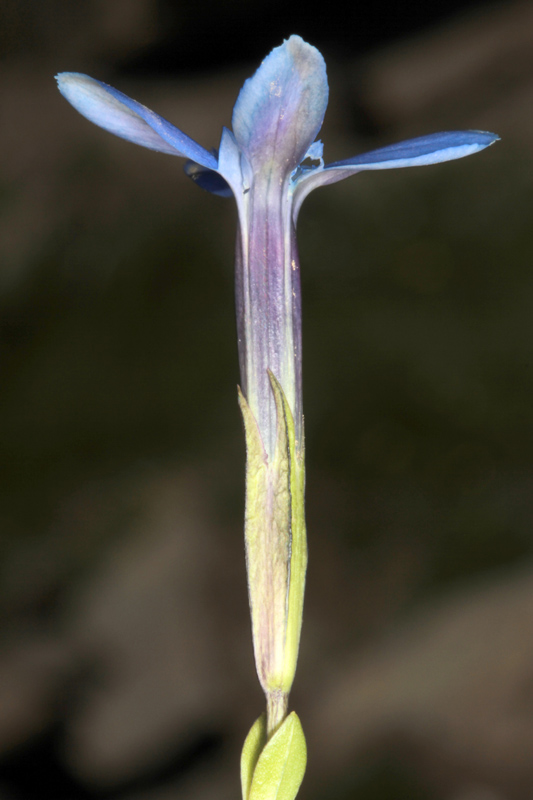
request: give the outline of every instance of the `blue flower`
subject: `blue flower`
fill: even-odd
[[[216,194],[235,197],[239,211],[240,235],[237,250],[236,291],[240,365],[243,392],[259,424],[267,454],[272,455],[276,437],[275,404],[266,370],[271,370],[284,389],[295,420],[297,441],[302,443],[300,308],[299,269],[294,228],[303,199],[315,188],[344,179],[361,171],[432,164],[462,157],[483,149],[499,138],[495,134],[478,131],[456,131],[431,134],[325,165],[322,158],[323,144],[315,139],[322,125],[328,99],[328,86],[324,59],[316,49],[294,34],[267,56],[255,74],[245,82],[233,110],[232,132],[224,127],[218,153],[208,151],[159,115],[117,90],[86,75],[66,72],[56,76],[61,93],[83,115],[107,131],[148,148],[188,159],[185,172],[200,186]]]

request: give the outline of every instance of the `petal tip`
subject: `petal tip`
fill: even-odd
[[[212,154],[162,117],[116,89],[85,74],[73,72],[66,72],[57,74],[56,79],[59,90],[68,102],[81,114],[95,124],[119,137],[153,150],[192,159],[204,167],[211,169],[217,169],[217,160]]]
[[[59,91],[64,95],[72,85],[77,82],[79,82],[75,80],[81,76],[77,73],[66,72],[62,72],[54,75]]]
[[[88,104],[104,96],[105,85],[85,74],[74,72],[64,72],[56,74],[55,78],[59,91],[78,111],[84,115]]]
[[[486,131],[478,130],[473,130],[465,132],[472,135],[473,142],[479,145],[480,149],[490,146],[501,139],[501,137],[495,133]]]

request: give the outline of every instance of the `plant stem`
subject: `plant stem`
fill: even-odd
[[[288,705],[288,693],[277,691],[267,694],[267,736],[269,740],[276,731],[287,715]]]

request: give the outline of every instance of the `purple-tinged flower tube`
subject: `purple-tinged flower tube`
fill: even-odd
[[[57,75],[60,92],[83,116],[114,134],[148,148],[186,158],[185,172],[201,187],[221,196],[234,196],[239,216],[235,270],[238,343],[242,392],[240,398],[247,440],[246,537],[248,580],[256,666],[267,700],[266,736],[273,740],[286,715],[288,697],[295,671],[301,623],[307,555],[305,542],[301,338],[301,299],[296,224],[302,202],[312,189],[341,180],[361,171],[432,164],[459,158],[480,151],[499,139],[495,134],[479,131],[456,131],[430,134],[324,166],[322,143],[316,139],[327,107],[328,85],[324,61],[320,52],[297,36],[292,36],[266,57],[255,74],[244,84],[233,110],[232,131],[223,128],[218,154],[211,153],[154,112],[106,84],[75,72]]]

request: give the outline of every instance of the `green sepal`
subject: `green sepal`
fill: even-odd
[[[249,793],[243,800],[294,800],[297,794],[305,772],[307,757],[307,752],[305,739],[300,721],[296,713],[292,712],[284,721],[262,750],[254,770]]]
[[[277,438],[274,456],[270,459],[265,450],[257,422],[245,398],[239,390],[239,402],[244,421],[247,454],[245,532],[248,580],[255,656],[259,679],[267,697],[280,702],[280,713],[275,713],[276,720],[269,720],[269,734],[281,720],[295,673],[302,617],[307,555],[304,513],[304,468],[303,443],[296,443],[293,416],[282,387],[274,375],[268,372],[277,412]]]
[[[266,743],[267,739],[266,716],[264,712],[256,721],[250,730],[246,738],[241,755],[241,781],[243,800],[248,800],[251,785],[253,776],[260,754]]]
[[[290,502],[289,506],[290,552],[289,577],[289,587],[287,609],[284,669],[284,682],[280,688],[287,693],[290,691],[296,668],[301,631],[307,562],[307,545],[304,502],[305,486],[305,476],[303,442],[300,443],[301,450],[296,447],[294,422],[290,407],[282,388],[274,375],[269,371],[269,376],[276,403],[278,427],[276,458],[284,448],[287,452],[289,492]]]

